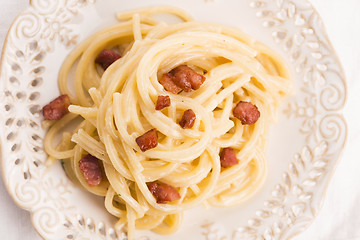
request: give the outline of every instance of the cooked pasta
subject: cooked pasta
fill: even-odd
[[[117,13],[119,23],[94,34],[77,46],[66,58],[59,73],[59,86],[61,93],[69,96],[71,104],[68,113],[50,127],[45,138],[45,149],[51,159],[61,159],[68,177],[88,191],[96,195],[105,197],[104,203],[108,212],[119,219],[115,226],[119,230],[126,230],[130,239],[134,239],[135,229],[148,229],[160,234],[172,234],[181,226],[182,212],[201,204],[205,206],[227,207],[240,204],[253,196],[263,183],[267,172],[265,150],[270,123],[275,119],[283,97],[290,92],[289,71],[280,57],[267,47],[233,27],[195,21],[190,15],[178,8],[161,6]],[[187,70],[178,74],[194,74],[201,80],[200,85],[190,89],[183,88],[179,93],[169,90],[161,79],[167,76],[171,79],[180,65]],[[261,115],[254,124],[244,124],[240,118],[234,115],[239,102],[251,104]],[[96,60],[105,48],[122,57],[102,69]],[[88,156],[97,161],[103,177],[89,183],[86,173],[87,164],[94,163]],[[158,14],[169,14],[180,18],[178,23],[169,24],[159,20]],[[155,192],[160,185],[167,194],[173,194],[174,198],[162,200]],[[151,138],[140,139],[147,132],[157,139],[155,145],[147,145]],[[156,110],[159,96],[165,96],[160,110]],[[234,163],[226,165],[220,161],[230,157]],[[189,119],[181,120],[187,110],[191,111]],[[61,137],[60,144],[56,144],[57,135]],[[143,139],[146,149],[140,146]]]

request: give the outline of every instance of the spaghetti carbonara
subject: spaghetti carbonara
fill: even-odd
[[[118,23],[91,36],[75,48],[64,61],[59,76],[59,85],[62,96],[43,108],[45,119],[56,119],[50,127],[45,138],[45,148],[50,160],[61,159],[68,176],[89,192],[105,197],[105,206],[109,213],[117,217],[116,229],[127,231],[129,239],[134,239],[135,229],[148,229],[161,234],[175,233],[181,223],[183,211],[198,205],[224,207],[236,205],[250,198],[261,186],[266,176],[267,162],[264,154],[269,124],[276,116],[281,100],[290,90],[289,72],[279,56],[267,47],[235,28],[196,21],[183,10],[171,7],[162,6],[117,13]],[[158,14],[170,14],[180,19],[179,23],[169,24],[159,20]],[[61,137],[60,143],[55,145],[57,136]],[[76,127],[69,131],[69,125]]]

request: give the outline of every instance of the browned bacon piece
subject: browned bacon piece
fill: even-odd
[[[186,92],[188,92],[192,89],[196,90],[197,89],[202,85],[205,80],[204,76],[195,72],[194,70],[189,67],[185,65],[181,65],[170,71],[170,72],[163,75],[159,82],[163,85],[166,90],[176,94],[183,90]]]
[[[148,150],[156,147],[158,143],[157,136],[157,130],[155,129],[151,129],[151,130],[136,138],[136,142],[138,146],[139,146],[142,152],[144,152]]]
[[[249,125],[253,124],[257,121],[260,116],[260,112],[258,110],[257,106],[249,102],[240,101],[235,107],[233,110],[233,112],[234,116],[240,120],[243,125]]]
[[[236,157],[236,153],[235,152],[232,148],[228,147],[226,148],[224,148],[220,155],[220,160],[221,166],[225,168],[228,167],[238,164],[239,161],[238,160]]]
[[[85,156],[79,161],[79,167],[83,174],[85,179],[90,187],[99,185],[102,180],[102,172],[97,158],[89,154]]]
[[[114,62],[121,57],[118,53],[112,50],[105,49],[100,52],[100,53],[97,57],[95,61],[98,64],[105,70]]]
[[[179,66],[170,71],[171,76],[172,74],[172,79],[175,83],[178,86],[183,90],[186,92],[189,92],[192,88],[190,80],[190,76],[192,71],[193,71],[192,69],[184,65],[180,65],[182,66]]]
[[[153,182],[152,182],[147,184],[149,191],[153,194],[157,201],[157,203],[162,204],[176,200],[180,199],[181,196],[175,188],[169,185],[163,183]]]
[[[186,92],[190,91],[192,89],[196,90],[202,85],[205,80],[204,76],[195,72],[194,70],[189,67],[185,65],[182,65],[177,67],[170,72],[173,76],[173,79],[175,83],[179,86]]]
[[[196,118],[196,116],[193,110],[189,109],[184,112],[184,113],[181,120],[180,119],[179,125],[183,128],[192,128],[195,122]]]
[[[155,109],[158,110],[162,110],[162,109],[171,105],[171,101],[169,96],[158,96],[158,97]]]
[[[172,79],[173,78],[171,74],[169,73],[167,73],[163,75],[159,82],[165,89],[166,90],[172,93],[177,94],[182,90],[179,86],[176,85]]]
[[[57,120],[61,119],[64,115],[68,113],[68,108],[70,104],[70,99],[68,95],[64,94],[65,95],[61,95],[52,101],[48,104],[43,107],[42,111],[43,115],[46,120]]]

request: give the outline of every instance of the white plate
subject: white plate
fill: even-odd
[[[77,43],[96,31],[115,22],[114,13],[118,11],[152,5],[166,4],[181,7],[189,12],[199,20],[237,26],[277,51],[287,60],[293,72],[295,94],[284,102],[279,121],[272,126],[267,154],[269,161],[269,176],[264,186],[255,197],[241,206],[227,209],[208,209],[198,208],[186,212],[184,224],[179,232],[171,236],[161,236],[148,232],[138,232],[139,239],[204,239],[208,240],[287,239],[304,230],[312,221],[319,211],[325,190],[343,148],[346,137],[346,124],[341,113],[346,96],[344,74],[324,30],[318,14],[306,0],[153,0],[150,5],[148,0],[125,1],[120,0],[32,0],[30,8],[22,13],[14,22],[7,37],[2,56],[0,96],[2,113],[0,119],[2,168],[4,180],[10,194],[18,205],[31,212],[31,218],[34,226],[44,239],[123,239],[125,234],[114,232],[113,225],[115,219],[105,212],[102,199],[93,196],[76,187],[67,179],[59,162],[48,169],[44,164],[46,156],[43,150],[44,131],[41,127],[40,108],[60,93],[57,87],[57,73],[64,58]]]

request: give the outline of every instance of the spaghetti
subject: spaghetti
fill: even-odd
[[[62,66],[59,76],[59,86],[61,93],[70,96],[70,112],[52,125],[45,138],[45,149],[51,159],[61,159],[68,176],[91,193],[105,197],[105,208],[119,219],[115,227],[119,230],[126,226],[129,239],[134,239],[135,229],[149,229],[161,234],[173,234],[180,225],[183,211],[201,204],[222,207],[237,205],[250,198],[261,186],[266,176],[267,164],[264,154],[269,123],[275,118],[282,98],[290,92],[289,72],[281,58],[271,50],[235,28],[195,21],[183,10],[171,7],[150,7],[117,14],[119,23],[95,34],[84,41],[69,54]],[[160,83],[162,78],[171,74],[180,66],[186,66],[199,75],[204,75],[204,80],[198,88],[176,93],[169,91]],[[241,120],[234,116],[234,108],[240,102],[251,102],[262,115],[254,124],[243,125]],[[84,173],[84,155],[90,165],[98,161],[103,177],[89,184]],[[122,57],[102,70],[95,60],[104,49],[111,49]],[[157,139],[156,145],[144,150],[139,145],[139,138],[152,129],[156,129]],[[153,187],[172,188],[175,198],[161,202],[157,197]],[[157,20],[156,14],[163,13],[177,16],[181,21],[175,24],[168,24]],[[185,127],[179,124],[186,110],[192,110],[193,122]],[[229,152],[234,164],[220,165],[225,152]],[[162,95],[166,104],[157,110],[157,101]],[[64,127],[75,123],[77,127],[72,131],[65,131]],[[61,144],[55,145],[57,135],[61,135]],[[70,69],[75,69],[75,74],[71,76]]]

